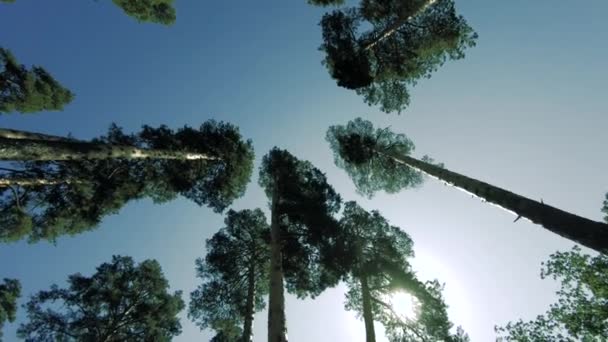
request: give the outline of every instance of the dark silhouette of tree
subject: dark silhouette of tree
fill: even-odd
[[[268,243],[270,232],[264,213],[259,209],[254,210],[228,211],[225,221],[225,226],[207,241],[207,256],[196,260],[196,275],[204,281],[191,295],[188,316],[202,329],[210,328],[217,331],[216,340],[251,342],[252,338],[253,315],[265,307],[264,297],[268,292],[268,271],[270,255]]]
[[[608,193],[606,193],[605,199],[603,203],[603,205],[602,212],[606,214],[607,214],[604,218],[604,220],[607,224],[608,223]]]
[[[176,12],[173,6],[174,0],[112,0],[114,4],[121,8],[126,14],[141,22],[148,22],[157,23],[165,25],[170,25],[174,23],[176,18]]]
[[[184,307],[180,291],[169,293],[169,285],[162,272],[160,265],[154,260],[145,260],[136,266],[131,257],[114,256],[111,263],[104,263],[97,267],[97,271],[89,278],[80,274],[71,275],[68,280],[69,288],[63,288],[53,285],[49,291],[41,291],[34,295],[25,306],[29,321],[18,328],[18,336],[26,341],[170,341],[172,337],[181,333],[181,327],[177,315]]]
[[[324,64],[339,86],[356,91],[370,105],[380,105],[380,109],[385,112],[400,112],[408,106],[410,101],[408,87],[415,85],[421,78],[427,78],[449,59],[454,60],[463,58],[465,49],[474,46],[477,35],[462,16],[457,15],[453,0],[363,0],[357,8],[340,9],[324,15],[320,23],[323,34],[323,43],[320,48],[326,54]],[[360,27],[370,28],[362,32]]]
[[[447,316],[446,306],[441,295],[441,285],[436,281],[424,283],[418,280],[411,268],[408,259],[413,257],[413,243],[409,235],[396,226],[391,226],[378,211],[367,212],[354,202],[346,202],[340,223],[342,228],[339,240],[343,249],[342,255],[347,264],[349,271],[345,278],[348,289],[345,306],[347,310],[353,310],[363,317],[366,329],[366,342],[375,342],[374,320],[383,324],[390,341],[446,341],[451,338],[450,329],[452,325]],[[402,290],[412,296],[414,317],[404,317],[391,297]]]
[[[344,126],[337,125],[329,128],[326,139],[330,144],[334,154],[336,165],[346,171],[353,180],[359,192],[370,197],[378,190],[384,190],[389,193],[420,184],[420,172],[482,199],[517,215],[517,219],[522,217],[542,226],[552,232],[600,252],[608,250],[608,224],[594,221],[557,209],[542,202],[538,202],[484,182],[447,170],[441,165],[434,164],[430,158],[416,159],[410,156],[414,148],[413,143],[403,134],[397,134],[385,129],[374,129],[371,122],[358,118]]]
[[[317,6],[325,6],[336,5],[334,6],[340,5],[344,3],[344,0],[307,0],[308,3]]]
[[[545,314],[537,316],[535,320],[525,322],[521,320],[514,322],[510,322],[504,327],[494,328],[501,336],[498,341],[527,341],[531,342],[554,341],[574,342],[579,341],[608,341],[608,265],[608,256],[601,254],[594,256],[582,254],[580,247],[576,246],[571,251],[553,253],[541,271],[541,278],[550,277],[561,282],[561,288],[556,292],[558,299]]]
[[[135,148],[151,152],[148,158],[133,158],[127,155],[96,160],[84,159],[15,162],[10,168],[0,165],[0,229],[0,241],[14,241],[29,236],[29,240],[33,242],[43,239],[53,241],[59,236],[76,234],[95,228],[105,216],[116,213],[129,201],[150,197],[156,204],[166,202],[180,195],[200,205],[206,205],[219,213],[243,194],[252,172],[253,152],[251,141],[244,141],[236,127],[227,123],[207,121],[198,128],[184,127],[175,131],[164,126],[157,128],[146,126],[137,134],[126,135],[116,126],[112,126],[107,136],[93,140],[92,144],[101,146],[100,150],[117,147],[124,150]],[[155,150],[168,154],[169,159],[153,154]],[[192,154],[206,156],[202,158],[188,159]],[[44,143],[64,143],[60,141],[47,141]],[[30,181],[30,184],[22,185],[24,181]]]
[[[29,70],[23,65],[18,62],[9,50],[0,47],[0,114],[13,112],[30,113],[48,110],[53,111],[62,110],[65,105],[71,102],[74,96],[69,90],[65,88],[57,81],[42,67],[34,66]]]
[[[340,226],[332,215],[339,210],[341,201],[339,196],[327,182],[325,175],[309,162],[299,160],[288,152],[275,147],[264,157],[260,168],[259,183],[264,190],[270,202],[271,214],[271,248],[269,294],[268,342],[286,342],[286,320],[284,308],[284,288],[301,298],[309,295],[314,297],[328,287],[337,284],[341,276],[335,268],[325,266],[330,264],[328,259],[335,245]]]
[[[17,300],[21,294],[21,286],[19,281],[15,279],[10,279],[4,278],[3,282],[0,286],[0,341],[2,341],[2,330],[3,326],[6,321],[10,322],[14,322],[16,317],[17,305]]]

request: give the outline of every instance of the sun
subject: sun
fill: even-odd
[[[412,295],[407,292],[403,291],[397,291],[392,293],[389,300],[393,310],[403,321],[408,321],[416,319],[416,313],[417,301]]]

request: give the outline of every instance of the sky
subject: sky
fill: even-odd
[[[607,1],[525,1],[455,0],[459,11],[479,34],[478,43],[463,60],[448,63],[413,89],[411,106],[401,114],[385,114],[367,105],[353,92],[337,87],[321,64],[319,20],[325,10],[307,5],[304,0],[210,1],[176,0],[177,20],[173,27],[137,23],[109,1],[18,0],[12,5],[0,5],[0,46],[10,49],[21,63],[42,65],[77,96],[62,112],[0,116],[0,127],[35,131],[87,139],[104,134],[112,121],[132,133],[142,125],[197,126],[209,118],[231,122],[255,143],[256,170],[244,196],[233,204],[233,209],[267,208],[267,200],[257,183],[257,168],[264,153],[276,145],[319,167],[345,200],[357,200],[365,209],[377,209],[392,223],[412,235],[416,257],[411,261],[421,279],[438,279],[445,284],[445,296],[451,320],[465,329],[473,341],[494,341],[494,327],[520,318],[531,319],[546,310],[555,299],[556,283],[539,279],[541,263],[554,251],[570,249],[574,244],[522,219],[518,221],[510,214],[429,178],[420,188],[389,195],[381,193],[371,199],[359,197],[346,173],[336,167],[324,136],[329,125],[345,123],[359,115],[379,126],[407,134],[417,146],[414,156],[430,155],[448,168],[599,222],[601,202],[608,186],[605,176],[608,120],[606,90],[608,50]],[[114,216],[106,217],[96,231],[58,239],[56,245],[17,243],[0,245],[0,277],[19,278],[23,286],[22,305],[28,296],[55,283],[63,286],[68,275],[78,272],[88,275],[114,255],[129,255],[140,261],[150,258],[158,260],[173,290],[184,290],[184,301],[198,283],[194,271],[194,260],[205,255],[204,241],[222,226],[223,217],[182,198],[167,204],[154,205],[148,200],[131,203]],[[286,299],[289,340],[294,341],[365,341],[364,324],[343,308],[344,288],[339,286],[312,300]],[[175,341],[209,340],[213,333],[201,331],[181,313],[183,332]],[[265,341],[266,311],[255,316],[254,341]],[[5,341],[16,340],[15,331],[26,315],[20,309],[17,321],[4,327]]]

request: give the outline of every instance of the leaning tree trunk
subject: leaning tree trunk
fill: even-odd
[[[44,186],[63,184],[75,184],[82,183],[82,180],[65,179],[61,180],[57,179],[31,178],[0,178],[0,188],[16,185],[17,186],[27,187]]]
[[[522,217],[542,226],[552,232],[587,247],[602,253],[608,251],[608,224],[598,222],[579,216],[522,196],[492,185],[407,156],[391,156],[376,150],[375,152],[396,162],[413,168],[439,180],[443,181],[460,189],[517,215],[517,220]]]
[[[10,129],[0,128],[0,138],[17,139],[26,139],[46,141],[66,141],[70,142],[77,141],[76,139],[67,138],[58,136],[44,134],[40,133],[24,131]]]
[[[379,36],[371,41],[364,45],[363,50],[369,50],[376,46],[380,42],[389,37],[399,30],[405,23],[417,14],[424,11],[427,7],[437,1],[435,0],[429,0],[417,11],[413,14],[407,17],[402,17],[398,19],[392,24],[384,30],[382,32]]]
[[[25,161],[73,160],[90,159],[111,159],[115,158],[134,159],[163,159],[186,160],[216,160],[217,158],[206,154],[164,150],[142,149],[136,147],[125,145],[116,145],[101,143],[95,143],[78,141],[56,140],[22,139],[13,139],[0,137],[0,160]]]
[[[242,342],[251,342],[253,336],[252,332],[253,324],[255,294],[256,281],[255,283],[255,274],[256,270],[255,265],[255,260],[253,257],[248,271],[248,289],[246,303],[246,308],[244,324]]]
[[[285,311],[284,286],[282,264],[281,235],[279,223],[278,203],[279,199],[277,186],[275,181],[275,188],[273,192],[271,207],[272,211],[271,216],[271,237],[270,284],[268,319],[268,342],[287,342],[287,332]]]
[[[371,296],[369,287],[367,277],[363,275],[359,278],[361,287],[362,294],[363,316],[365,325],[366,333],[366,342],[375,342],[375,333],[373,317],[371,302]]]

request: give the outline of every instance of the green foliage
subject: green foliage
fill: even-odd
[[[0,341],[2,341],[2,330],[3,326],[6,321],[12,322],[16,319],[17,304],[17,300],[21,294],[21,286],[19,281],[15,279],[9,279],[5,278],[0,286]]]
[[[0,113],[9,113],[13,112],[28,113],[49,110],[62,110],[65,105],[71,102],[74,96],[69,90],[65,88],[58,82],[44,69],[40,67],[34,66],[28,71],[24,65],[20,65],[10,51],[0,47]]]
[[[387,113],[404,110],[410,102],[408,87],[415,85],[421,78],[427,78],[448,60],[463,59],[465,49],[474,46],[477,35],[462,16],[457,16],[453,0],[437,0],[430,4],[428,0],[362,0],[360,7],[334,11],[325,15],[321,21],[324,42],[319,49],[327,53],[323,63],[339,86],[356,91],[370,105],[380,105],[380,109]],[[369,27],[369,30],[361,32],[360,27]]]
[[[361,280],[365,279],[369,286],[373,319],[382,323],[385,327],[386,333],[390,341],[437,341],[450,339],[451,324],[447,316],[447,307],[441,296],[442,286],[436,281],[423,283],[417,279],[408,261],[413,255],[413,243],[409,235],[396,226],[391,226],[378,211],[367,212],[354,202],[346,202],[341,223],[342,230],[340,239],[344,264],[349,271],[346,280],[348,291],[346,295],[345,309],[356,311],[359,316],[363,316],[363,300]],[[398,290],[405,291],[415,297],[415,318],[402,317],[390,301],[390,296]]]
[[[136,266],[130,257],[113,256],[111,263],[104,263],[97,267],[96,273],[89,277],[78,274],[71,275],[68,280],[69,287],[64,289],[53,285],[49,291],[42,291],[31,297],[26,306],[29,321],[21,325],[17,335],[27,341],[168,341],[182,331],[177,315],[184,307],[180,291],[168,293],[169,285],[162,272],[160,265],[154,260],[145,260]]]
[[[335,246],[339,225],[333,216],[340,208],[341,198],[328,183],[324,174],[309,162],[299,160],[288,152],[275,147],[263,158],[259,176],[259,184],[265,191],[268,198],[272,200],[274,190],[278,195],[278,203],[275,203],[275,208],[280,223],[283,266],[286,287],[289,292],[301,297],[318,295],[326,288],[337,283],[341,275],[326,265],[331,264],[330,256]]]
[[[107,136],[102,137],[94,142],[129,145],[143,148],[175,150],[203,153],[220,158],[216,160],[198,160],[122,159],[34,162],[15,163],[16,170],[0,172],[3,178],[17,177],[36,179],[59,180],[58,184],[5,188],[0,188],[0,219],[9,224],[0,226],[0,241],[14,241],[27,236],[32,243],[41,240],[54,241],[58,236],[78,234],[95,228],[105,216],[117,213],[129,201],[150,197],[155,203],[162,203],[173,199],[180,195],[200,205],[206,205],[218,212],[222,211],[235,199],[243,195],[252,171],[254,154],[251,141],[243,141],[237,128],[227,123],[207,121],[198,130],[187,126],[174,131],[164,126],[153,128],[145,126],[139,134],[126,135],[116,126],[112,126]]]
[[[188,316],[202,329],[210,328],[217,331],[216,341],[235,341],[239,338],[228,338],[242,335],[241,326],[247,317],[251,317],[253,313],[262,310],[265,306],[264,297],[268,292],[268,265],[270,257],[268,244],[269,230],[264,213],[259,209],[254,210],[228,211],[225,220],[225,227],[219,230],[211,239],[207,240],[207,256],[196,260],[196,269],[197,277],[203,281],[191,295]],[[250,277],[253,277],[254,286],[253,307],[248,308],[247,304]]]
[[[16,1],[14,0],[0,0],[0,2],[8,3],[12,3]]]
[[[525,341],[529,342],[552,341],[590,341],[608,341],[608,276],[608,256],[601,254],[594,256],[582,254],[580,247],[576,246],[571,251],[553,253],[541,272],[541,278],[550,277],[561,282],[561,286],[557,293],[558,299],[557,303],[551,305],[549,309],[545,314],[537,316],[536,320],[525,322],[521,320],[515,322],[510,322],[504,327],[494,328],[501,336],[498,340],[505,341]]]
[[[606,193],[605,199],[603,203],[603,205],[602,212],[606,214],[607,214],[604,218],[604,220],[607,224],[608,223],[608,193]]]
[[[118,6],[128,15],[141,22],[148,22],[157,23],[165,25],[170,25],[174,23],[176,18],[176,12],[173,6],[174,0],[111,0]]]
[[[354,182],[358,193],[371,198],[376,191],[383,190],[388,193],[395,193],[403,189],[416,187],[422,183],[423,179],[421,174],[413,169],[402,165],[393,160],[391,156],[399,156],[410,155],[414,149],[414,143],[403,134],[396,134],[386,129],[375,129],[370,121],[359,118],[349,122],[346,126],[338,125],[329,127],[326,137],[334,154],[335,164],[340,168],[344,169]]]

